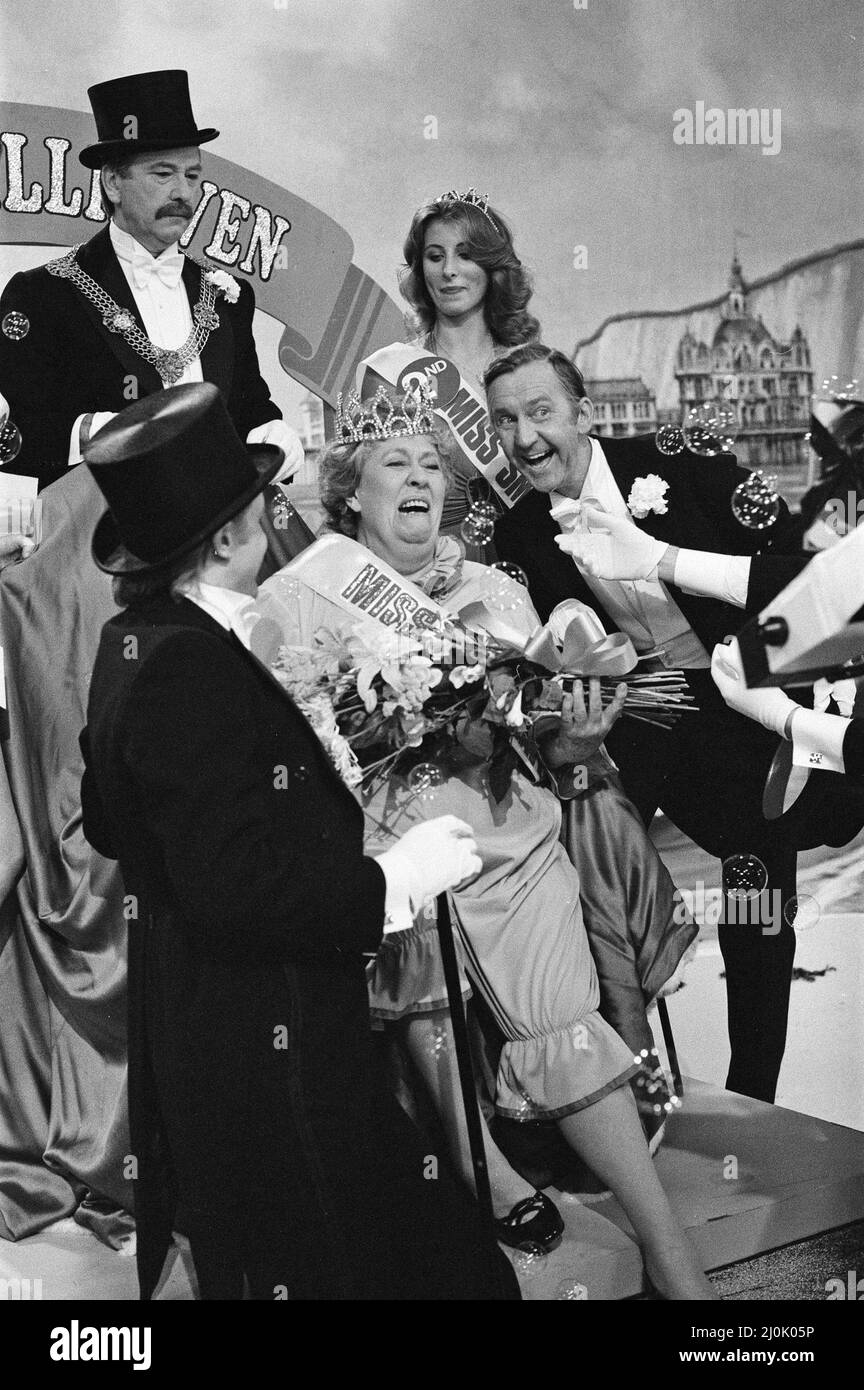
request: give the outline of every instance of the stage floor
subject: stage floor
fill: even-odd
[[[770,1106],[728,1093],[705,1082],[687,1079],[683,1109],[671,1118],[657,1164],[667,1192],[696,1242],[708,1269],[719,1269],[864,1218],[864,1134],[777,1106]],[[519,1254],[513,1256],[525,1300],[615,1300],[638,1296],[643,1288],[641,1258],[621,1212],[613,1200],[584,1200],[551,1190],[566,1220],[565,1238],[558,1250],[539,1260]],[[103,1247],[91,1233],[66,1220],[18,1244],[0,1243],[0,1279],[40,1280],[43,1300],[131,1300],[137,1297],[134,1259]],[[193,1298],[191,1265],[179,1247],[158,1294],[161,1300],[181,1300]],[[821,1257],[826,1268],[811,1271],[817,1289],[847,1271],[832,1268],[830,1243]]]

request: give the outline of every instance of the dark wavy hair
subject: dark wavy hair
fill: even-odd
[[[427,288],[423,268],[426,231],[430,222],[437,219],[458,224],[462,227],[468,254],[488,275],[489,281],[483,307],[487,327],[496,345],[515,346],[540,336],[540,322],[526,310],[534,288],[530,276],[515,253],[512,235],[505,221],[494,208],[487,208],[494,226],[480,209],[470,204],[441,197],[420,207],[414,215],[403,249],[405,263],[400,275],[400,291],[415,312],[417,334],[428,336],[435,326],[436,312]]]
[[[360,516],[347,505],[348,499],[354,495],[368,457],[379,441],[371,440],[363,443],[347,443],[332,442],[325,447],[318,459],[319,498],[326,517],[318,534],[334,532],[356,539]],[[432,435],[441,463],[442,472],[448,487],[452,485],[454,474],[452,437],[446,427],[436,422]]]

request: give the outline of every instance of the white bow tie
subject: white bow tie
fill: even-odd
[[[146,289],[154,275],[168,288],[175,288],[180,281],[185,257],[179,252],[156,259],[145,253],[134,252],[131,263],[133,283],[136,289]]]

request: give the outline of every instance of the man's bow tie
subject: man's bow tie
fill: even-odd
[[[178,252],[156,259],[146,254],[136,252],[132,258],[132,276],[135,289],[146,289],[154,276],[169,288],[175,288],[179,282],[182,274],[184,259],[183,253]]]

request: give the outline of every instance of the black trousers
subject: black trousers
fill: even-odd
[[[659,808],[689,837],[724,864],[724,888],[735,890],[737,856],[751,856],[754,885],[762,890],[747,902],[733,894],[725,897],[718,934],[726,972],[728,1023],[731,1056],[726,1088],[766,1101],[773,1101],[785,1045],[790,987],[795,947],[793,899],[796,891],[796,849],[762,814],[761,801],[765,777],[778,742],[777,736],[725,706],[707,671],[687,672],[689,685],[700,707],[698,714],[684,714],[669,731],[621,717],[606,742],[620,769],[623,783],[647,825]]]

